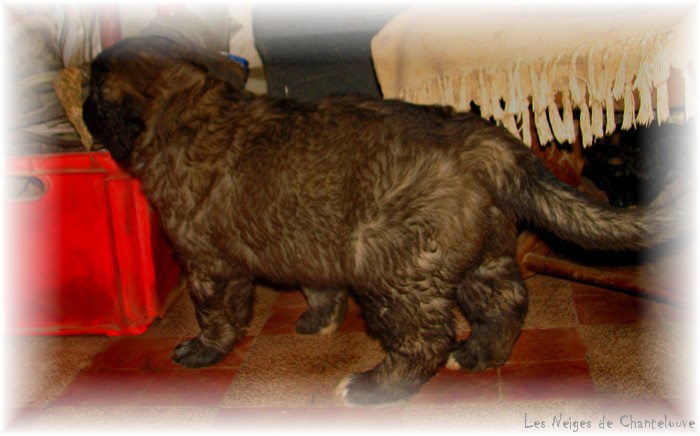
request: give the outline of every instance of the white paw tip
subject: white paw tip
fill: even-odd
[[[445,365],[446,368],[453,370],[462,370],[462,367],[455,358],[451,355],[450,355]]]
[[[317,334],[322,335],[329,335],[335,333],[339,326],[339,323],[338,323],[334,321],[322,328],[317,332]]]

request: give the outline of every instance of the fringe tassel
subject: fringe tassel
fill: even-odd
[[[622,97],[625,89],[626,77],[625,78],[626,57],[626,53],[623,53],[623,56],[619,66],[615,77],[613,86],[612,91],[612,95],[614,99],[619,101]]]
[[[535,120],[535,125],[541,145],[544,145],[552,141],[554,138],[550,129],[549,123],[546,112],[547,106],[547,96],[548,84],[546,72],[546,69],[543,65],[541,77],[538,80],[534,67],[530,67],[530,72],[533,89],[533,112]]]
[[[549,127],[549,123],[545,112],[540,112],[542,113],[535,114],[535,124],[540,142],[541,145],[544,146],[552,141],[554,138],[551,131]]]
[[[449,105],[453,105],[453,100],[451,94],[451,90],[446,86],[447,78],[444,76],[438,76],[435,80],[436,91],[437,101],[445,102],[443,104]]]
[[[590,146],[593,142],[591,127],[591,123],[590,114],[588,106],[585,102],[580,106],[580,126],[581,132],[582,144],[584,148]]]
[[[503,124],[506,129],[515,136],[518,137],[520,136],[515,118],[515,115],[506,115],[503,119]]]
[[[483,72],[481,70],[478,74],[479,87],[480,93],[480,101],[476,103],[478,104],[481,110],[482,117],[487,119],[491,117],[493,113],[490,97],[484,76]]]
[[[619,73],[619,67],[616,71],[612,65],[610,49],[607,49],[603,57],[603,66],[604,72],[601,77],[600,86],[602,88],[603,96],[603,106],[605,110],[605,135],[609,135],[613,133],[616,127],[615,116],[614,99],[613,94],[615,83],[617,79],[617,74],[613,74],[613,72]]]
[[[504,126],[517,137],[523,139],[522,133],[518,128],[518,124],[523,117],[523,113],[527,112],[529,115],[529,110],[523,94],[521,78],[518,64],[516,63],[508,69],[507,73],[508,91],[505,107],[506,115],[504,121]]]
[[[569,142],[573,142],[573,138],[571,138],[569,130],[569,122],[565,108],[564,111],[564,115],[561,114],[555,99],[557,90],[550,85],[547,90],[547,109],[550,125],[554,135],[558,141],[562,143]],[[562,92],[562,105],[563,109],[567,104],[570,108],[571,103],[568,92],[567,90],[566,95]],[[555,61],[552,65],[549,72],[549,77],[557,77],[557,69],[558,61]],[[573,118],[570,121],[573,125]]]
[[[670,115],[669,106],[668,86],[667,83],[670,73],[671,65],[670,49],[658,40],[656,42],[656,55],[652,65],[651,78],[653,87],[657,90],[656,100],[657,116],[657,120],[659,124],[668,120]]]
[[[539,142],[544,145],[556,138],[560,142],[574,142],[578,130],[574,118],[574,109],[580,109],[579,126],[583,147],[590,146],[596,138],[612,134],[616,129],[615,105],[621,102],[623,106],[622,129],[631,129],[639,124],[648,125],[656,118],[660,124],[670,119],[668,82],[671,68],[678,70],[685,83],[685,120],[693,119],[697,110],[695,82],[689,67],[691,59],[676,52],[673,42],[674,33],[650,36],[634,47],[628,47],[629,52],[608,50],[604,52],[584,45],[569,58],[547,59],[538,64],[526,66],[515,61],[499,74],[496,70],[469,71],[452,79],[449,75],[435,79],[421,88],[400,90],[399,97],[418,103],[431,103],[450,104],[463,111],[469,111],[472,100],[479,105],[483,118],[492,118],[522,140],[527,146],[531,145],[533,131],[539,136]],[[557,95],[561,96],[561,105],[557,104]]]
[[[613,134],[616,129],[615,111],[613,93],[612,91],[607,93],[606,98],[605,106],[606,112],[606,127],[605,134],[609,136]]]
[[[584,49],[582,48],[573,53],[569,67],[569,89],[573,106],[579,108],[580,112],[579,122],[582,140],[584,147],[592,143],[592,139],[590,121],[590,115],[587,104],[585,100],[586,96],[586,90],[584,87],[583,92],[579,84],[579,79],[578,75],[577,62],[580,55],[579,50]]]
[[[592,135],[596,138],[600,138],[604,136],[603,123],[603,105],[598,101],[594,101],[591,105],[591,131]]]
[[[583,96],[580,90],[578,83],[578,74],[576,66],[579,55],[577,50],[572,56],[570,61],[569,74],[569,87],[573,101],[578,107],[583,102]]]
[[[605,68],[598,72],[598,78],[596,78],[596,70],[595,55],[592,50],[589,53],[587,66],[588,80],[589,102],[591,110],[591,125],[592,135],[597,138],[604,136],[603,125],[603,106],[605,86],[606,81],[605,76]],[[600,62],[599,65],[604,65],[604,62]]]
[[[575,127],[571,97],[568,89],[564,89],[562,92],[563,117],[565,134],[568,142],[573,143],[576,137]]]
[[[531,128],[530,119],[530,112],[528,111],[521,115],[522,127],[521,125],[522,139],[523,141],[529,148],[532,144]]]
[[[516,113],[521,114],[528,112],[529,114],[529,103],[527,99],[524,95],[520,71],[521,66],[517,63],[514,67],[513,77],[516,82],[516,100],[517,104],[515,109]]]
[[[659,125],[669,119],[670,115],[669,103],[668,86],[667,82],[664,82],[656,86],[656,97],[657,117],[657,121]]]
[[[622,126],[621,126],[623,130],[628,130],[635,126],[636,126],[635,115],[636,109],[636,105],[634,97],[633,88],[632,84],[626,83],[624,87],[624,109]]]
[[[547,112],[552,131],[557,140],[561,142],[566,142],[566,134],[563,121],[560,115],[559,110],[553,98],[548,107]]]
[[[518,113],[518,102],[517,89],[521,86],[518,74],[516,83],[516,72],[514,67],[508,69],[507,73],[508,89],[508,97],[506,101],[506,112],[510,114]]]
[[[640,105],[636,120],[637,123],[647,126],[650,124],[654,117],[653,112],[651,94],[651,80],[648,61],[644,58],[640,63],[640,67],[635,80],[633,87],[638,92],[640,103]]]
[[[680,70],[682,76],[684,80],[684,96],[685,114],[686,120],[689,120],[695,116],[696,110],[696,101],[697,95],[695,89],[694,81],[688,67],[688,65],[684,65]]]
[[[459,89],[458,110],[469,112],[471,108],[469,104],[470,99],[468,98],[467,84],[465,75],[461,75],[459,78]]]
[[[503,123],[504,119],[505,113],[501,104],[501,100],[500,96],[498,92],[498,87],[493,83],[496,77],[492,77],[488,84],[489,86],[490,98],[492,110],[492,115],[494,119],[497,123]]]

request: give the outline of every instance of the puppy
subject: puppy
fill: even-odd
[[[635,250],[667,240],[680,217],[655,211],[617,210],[594,202],[553,177],[531,151],[507,131],[469,113],[358,96],[333,96],[308,104],[253,95],[243,90],[238,65],[217,54],[193,50],[157,36],[125,39],[101,53],[91,65],[90,93],[84,104],[84,119],[91,133],[106,146],[115,160],[142,183],[142,190],[158,214],[188,277],[201,333],[176,347],[172,360],[185,367],[203,367],[220,361],[241,337],[250,319],[255,278],[304,287],[310,307],[297,326],[299,332],[330,332],[343,320],[347,289],[351,289],[361,305],[369,333],[378,339],[386,352],[383,361],[370,371],[345,377],[337,391],[348,404],[375,404],[407,399],[445,363],[474,372],[505,363],[527,314],[527,293],[514,257],[518,223],[524,222],[592,250]],[[456,343],[452,308],[456,301],[471,324],[470,338]]]

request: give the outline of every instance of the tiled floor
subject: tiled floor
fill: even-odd
[[[695,343],[691,311],[540,275],[526,280],[532,297],[526,324],[509,361],[502,367],[475,374],[443,369],[411,401],[381,408],[343,408],[333,394],[335,386],[346,373],[370,369],[382,356],[379,345],[365,334],[360,311],[353,303],[347,320],[336,334],[325,336],[304,336],[293,333],[294,324],[306,305],[300,292],[279,292],[260,286],[256,289],[257,305],[250,333],[222,363],[208,369],[188,370],[174,365],[169,357],[175,343],[198,332],[189,299],[183,294],[164,319],[156,322],[144,335],[131,337],[25,337],[12,339],[11,350],[9,409],[14,416],[10,430],[49,430],[82,428],[88,430],[213,430],[228,431],[278,429],[288,431],[368,429],[418,432],[450,427],[464,431],[481,427],[518,431],[533,430],[536,421],[543,421],[546,428],[564,429],[566,419],[589,422],[594,427],[604,414],[618,430],[629,429],[629,414],[640,420],[683,418],[700,422],[694,403],[693,354]],[[460,320],[461,335],[467,335],[468,323]]]

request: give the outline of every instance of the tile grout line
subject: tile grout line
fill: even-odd
[[[584,338],[582,330],[582,326],[576,304],[575,299],[573,286],[571,281],[567,281],[566,286],[568,289],[570,297],[570,303],[573,309],[575,315],[574,326],[580,340],[584,348],[584,354],[583,359],[585,362],[588,373],[588,378],[592,386],[593,393],[596,398],[599,394],[591,370],[591,366],[589,350],[589,345]]]

